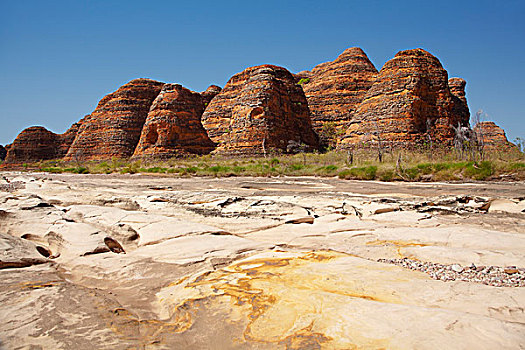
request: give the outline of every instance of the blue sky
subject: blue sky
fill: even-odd
[[[471,113],[481,109],[507,131],[509,139],[525,136],[525,1],[372,1],[204,1],[23,1],[0,1],[0,144],[10,143],[22,129],[34,125],[43,125],[55,132],[62,132],[85,115],[91,113],[100,99],[131,79],[145,77],[167,82],[175,82],[200,92],[212,83],[223,86],[232,75],[250,66],[266,63],[281,65],[293,72],[309,69],[319,63],[335,59],[345,48],[356,46],[363,48],[378,69],[398,51],[418,47],[428,50],[439,58],[451,77],[458,76],[467,80],[467,96]]]

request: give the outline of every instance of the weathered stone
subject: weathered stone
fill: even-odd
[[[145,157],[166,158],[190,154],[205,154],[211,152],[214,148],[214,144],[207,135],[200,120],[204,110],[203,97],[198,93],[193,92],[177,84],[165,84],[160,93],[154,101],[147,116],[141,135],[140,140],[133,155],[135,157]]]
[[[450,78],[448,81],[449,88],[452,95],[453,106],[452,108],[452,112],[449,122],[448,120],[449,125],[457,126],[458,124],[464,126],[468,125],[468,121],[470,117],[470,113],[467,102],[465,90],[466,82],[464,79],[458,78]]]
[[[320,64],[313,68],[311,72],[301,72],[296,75],[299,84],[303,87],[311,114],[313,128],[323,137],[327,133],[335,131],[335,137],[340,138],[351,120],[356,109],[372,85],[377,74],[377,70],[362,49],[354,47],[346,49],[335,61]],[[326,130],[334,126],[335,130]],[[326,143],[330,140],[321,140]]]
[[[295,142],[305,145],[305,149],[313,150],[318,147],[318,138],[312,128],[306,99],[302,90],[295,82],[293,75],[284,68],[271,65],[263,65],[248,68],[232,77],[221,92],[212,99],[205,111],[202,118],[203,125],[212,141],[218,144],[216,152],[235,154],[258,154],[273,150],[285,152],[290,142]]]
[[[84,120],[83,119],[74,124],[63,134],[56,134],[40,126],[29,127],[21,132],[10,146],[5,159],[7,164],[19,164],[27,162],[34,162],[42,160],[59,159],[65,156]]]
[[[5,161],[8,164],[18,164],[28,162],[32,162],[57,158],[57,150],[59,142],[58,135],[40,126],[33,126],[22,131],[13,142],[7,154]]]
[[[1,161],[5,160],[7,153],[7,151],[5,147],[1,145],[0,146],[0,159]]]
[[[478,123],[474,126],[474,130],[480,139],[483,141],[484,145],[490,148],[499,147],[513,147],[514,145],[509,142],[506,136],[505,131],[493,122],[491,121],[483,121]]]
[[[202,96],[204,107],[206,108],[211,100],[218,94],[221,92],[222,88],[216,85],[211,85],[204,91],[199,94]]]
[[[429,136],[434,141],[442,144],[451,142],[454,135],[452,126],[463,125],[468,125],[469,116],[459,104],[463,102],[461,98],[453,95],[449,87],[448,74],[436,57],[421,49],[414,49],[399,52],[396,56],[385,64],[379,73],[375,82],[366,94],[364,99],[355,112],[355,117],[341,142],[343,146],[364,142],[382,140],[391,141],[395,144],[409,146],[416,142],[425,140]],[[453,82],[453,90],[458,94],[462,87]]]
[[[304,217],[295,219],[291,219],[285,222],[287,224],[303,224],[301,223],[313,224],[314,222],[314,217],[308,216],[309,217]]]
[[[99,103],[94,112],[87,116],[67,154],[64,160],[92,160],[111,159],[112,157],[125,158],[132,155],[139,140],[143,126],[152,103],[159,93],[164,83],[148,79],[135,79],[124,85],[114,92],[104,97]]]

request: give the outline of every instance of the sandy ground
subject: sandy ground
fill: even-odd
[[[0,349],[410,349],[525,349],[525,183],[388,183],[305,177],[255,178],[182,178],[136,175],[77,175],[5,172],[0,174],[0,345]]]

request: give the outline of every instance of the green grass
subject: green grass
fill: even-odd
[[[343,170],[339,172],[338,177],[342,179],[349,179],[368,180],[372,180],[376,179],[376,177],[378,166],[368,166],[366,167],[356,167],[348,169]]]
[[[58,160],[43,161],[38,163],[23,165],[28,170],[38,170],[53,173],[72,173],[85,174],[118,173],[127,174],[144,173],[168,176],[208,176],[212,177],[245,176],[265,177],[272,176],[306,176],[337,177],[344,179],[395,181],[480,181],[496,179],[502,176],[516,180],[525,180],[525,157],[524,153],[494,152],[487,155],[484,161],[473,161],[457,159],[457,154],[449,150],[435,151],[431,158],[427,151],[399,151],[385,152],[382,163],[377,161],[377,150],[369,148],[354,150],[352,158],[347,151],[331,151],[324,153],[314,153],[290,155],[273,155],[269,157],[232,157],[207,155],[163,160],[149,160],[133,161],[115,158],[107,161],[91,162],[73,162],[69,163]]]

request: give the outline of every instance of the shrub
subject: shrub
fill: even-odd
[[[61,168],[55,167],[46,167],[44,168],[40,168],[40,170],[44,172],[55,173],[62,173],[63,170]]]
[[[297,84],[300,85],[306,84],[310,82],[310,78],[301,78]]]
[[[377,166],[369,166],[365,167],[355,167],[350,169],[346,169],[338,173],[338,177],[342,179],[352,179],[371,180],[375,179],[377,171]]]
[[[494,174],[494,169],[493,164],[489,161],[483,161],[481,162],[470,163],[465,167],[464,174],[465,176],[477,180],[485,180]]]

